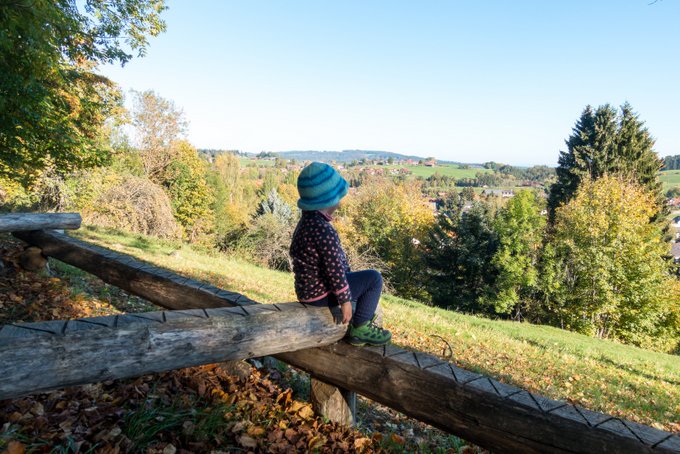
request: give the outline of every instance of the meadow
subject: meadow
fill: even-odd
[[[660,171],[660,179],[663,185],[663,190],[665,192],[674,187],[680,187],[680,170],[669,170],[665,171]]]
[[[432,353],[446,358],[467,369],[486,374],[500,380],[555,399],[562,399],[596,411],[601,411],[666,430],[680,431],[680,357],[654,352],[569,332],[552,327],[480,318],[387,295],[381,301],[385,315],[385,326],[393,332],[395,344]],[[76,236],[140,258],[149,262],[245,295],[261,303],[270,303],[295,300],[292,274],[270,270],[209,250],[201,250],[185,244],[98,228],[88,227],[75,232]]]

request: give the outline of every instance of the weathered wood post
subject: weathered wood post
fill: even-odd
[[[346,425],[353,425],[357,422],[356,411],[356,406],[357,396],[356,392],[327,383],[312,374],[310,380],[310,398],[314,411],[331,421]],[[382,308],[379,304],[376,310],[376,317],[375,321],[376,325],[382,327],[383,317],[383,312]]]
[[[356,422],[356,393],[327,383],[311,375],[310,383],[311,387],[310,394],[310,399],[315,412],[331,421],[350,426]]]

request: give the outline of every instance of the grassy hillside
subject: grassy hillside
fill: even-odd
[[[680,187],[680,170],[669,170],[660,172],[660,179],[663,184],[663,190],[666,191],[673,187]]]
[[[493,376],[501,380],[556,399],[564,399],[591,409],[605,412],[668,430],[680,431],[680,357],[662,354],[591,338],[550,327],[491,320],[461,314],[386,295],[381,301],[385,311],[385,325],[394,332],[394,343],[409,348],[415,348],[448,357],[450,345],[453,361],[463,367]],[[91,228],[85,228],[75,233],[79,237],[140,258],[233,291],[237,291],[263,303],[295,300],[292,275],[265,269],[209,251],[201,252],[182,244]]]

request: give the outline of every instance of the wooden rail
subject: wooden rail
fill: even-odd
[[[261,305],[140,313],[34,323],[22,323],[0,326],[0,362],[2,369],[0,376],[0,400],[67,386],[138,376],[145,374],[225,361],[250,358],[334,343],[343,337],[347,326],[335,322],[332,314],[327,308],[307,307],[299,303],[284,303],[275,305]]]
[[[330,383],[352,390],[442,429],[497,452],[534,452],[577,453],[603,452],[640,453],[680,453],[680,436],[562,402],[545,398],[466,370],[427,354],[402,350],[391,345],[381,348],[356,348],[343,343],[330,346],[279,354],[277,357]],[[191,285],[179,284],[177,275],[142,263],[134,259],[54,233],[16,235],[30,243],[43,248],[43,252],[78,267],[89,270],[106,281],[112,274],[92,264],[98,261],[115,266],[119,273],[131,277],[131,281],[119,280],[121,288],[139,295],[160,306],[177,308],[183,304],[176,299],[169,303],[165,298],[180,285],[187,300],[187,307],[214,307],[215,300],[205,297],[205,287],[190,279]],[[150,276],[166,276],[164,281],[139,293],[140,285],[135,280],[141,267]],[[233,296],[222,300],[225,305],[240,305],[239,299]],[[88,255],[84,256],[69,250],[88,251]],[[210,294],[215,294],[215,287],[208,286]],[[166,282],[169,288],[161,288]]]
[[[79,213],[11,213],[0,215],[0,232],[12,232],[36,230],[51,229],[78,229],[81,224],[81,217]]]

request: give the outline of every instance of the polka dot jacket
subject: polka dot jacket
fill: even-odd
[[[330,222],[331,218],[318,211],[304,211],[293,235],[290,251],[295,279],[295,289],[299,302],[311,302],[321,300],[333,292],[339,305],[351,300],[351,296],[346,274],[350,271],[345,254],[342,248],[338,234]]]

